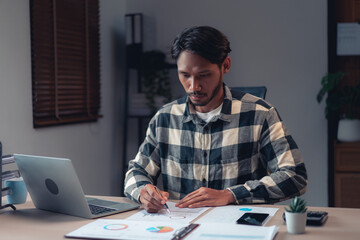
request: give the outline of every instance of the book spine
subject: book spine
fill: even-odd
[[[2,162],[3,166],[5,164],[15,163],[15,160],[13,155],[5,155],[7,156],[2,156]]]

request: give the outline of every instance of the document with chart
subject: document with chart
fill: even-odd
[[[218,223],[206,223],[202,224],[188,236],[187,235],[186,240],[227,240],[231,239],[252,240],[256,239],[257,240],[272,240],[278,231],[279,228],[276,226],[271,226],[269,227],[259,226],[237,225]]]
[[[269,216],[264,223],[265,225],[267,221],[268,221],[274,216],[278,209],[279,208],[257,207],[253,206],[235,205],[231,205],[227,206],[223,206],[214,208],[209,212],[196,221],[196,223],[201,223],[218,222],[230,224],[236,224],[237,219],[239,219],[243,214],[248,213],[265,213],[269,214]]]
[[[175,232],[189,225],[184,222],[167,222],[145,221],[136,221],[117,219],[99,219],[79,228],[76,230],[65,235],[65,237],[76,238],[101,239],[126,239],[130,240],[143,239],[160,239],[158,240],[167,239],[172,239]]]
[[[180,208],[176,207],[174,202],[167,202],[170,211],[170,215],[165,209],[160,210],[158,213],[148,213],[146,210],[142,210],[138,212],[127,218],[127,220],[153,221],[166,221],[166,222],[170,221],[179,222],[179,221],[186,222],[190,222],[197,218],[198,217],[207,210],[209,209],[209,207],[197,208]]]

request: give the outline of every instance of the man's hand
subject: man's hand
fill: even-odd
[[[192,192],[183,198],[180,202],[175,205],[178,207],[183,208],[187,207],[192,208],[203,207],[207,207],[222,206],[230,204],[235,202],[235,199],[232,193],[228,190],[227,189],[223,190],[218,190],[202,187]]]
[[[147,184],[140,192],[139,202],[140,200],[140,202],[147,212],[151,213],[155,213],[164,208],[164,205],[168,199],[170,193],[162,191],[158,190],[161,192],[161,196],[156,190],[155,186],[151,184]]]

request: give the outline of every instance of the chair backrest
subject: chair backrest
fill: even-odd
[[[253,95],[259,97],[263,99],[265,99],[266,94],[267,90],[268,89],[264,86],[253,86],[251,87],[232,87],[230,88],[231,92],[234,97],[242,97],[241,93],[240,92],[252,94]]]

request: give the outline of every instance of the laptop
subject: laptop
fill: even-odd
[[[124,203],[105,200],[95,198],[85,197],[83,190],[74,168],[70,159],[28,155],[14,154],[14,157],[32,200],[36,208],[85,218],[96,218],[131,210],[138,208],[139,204]]]

